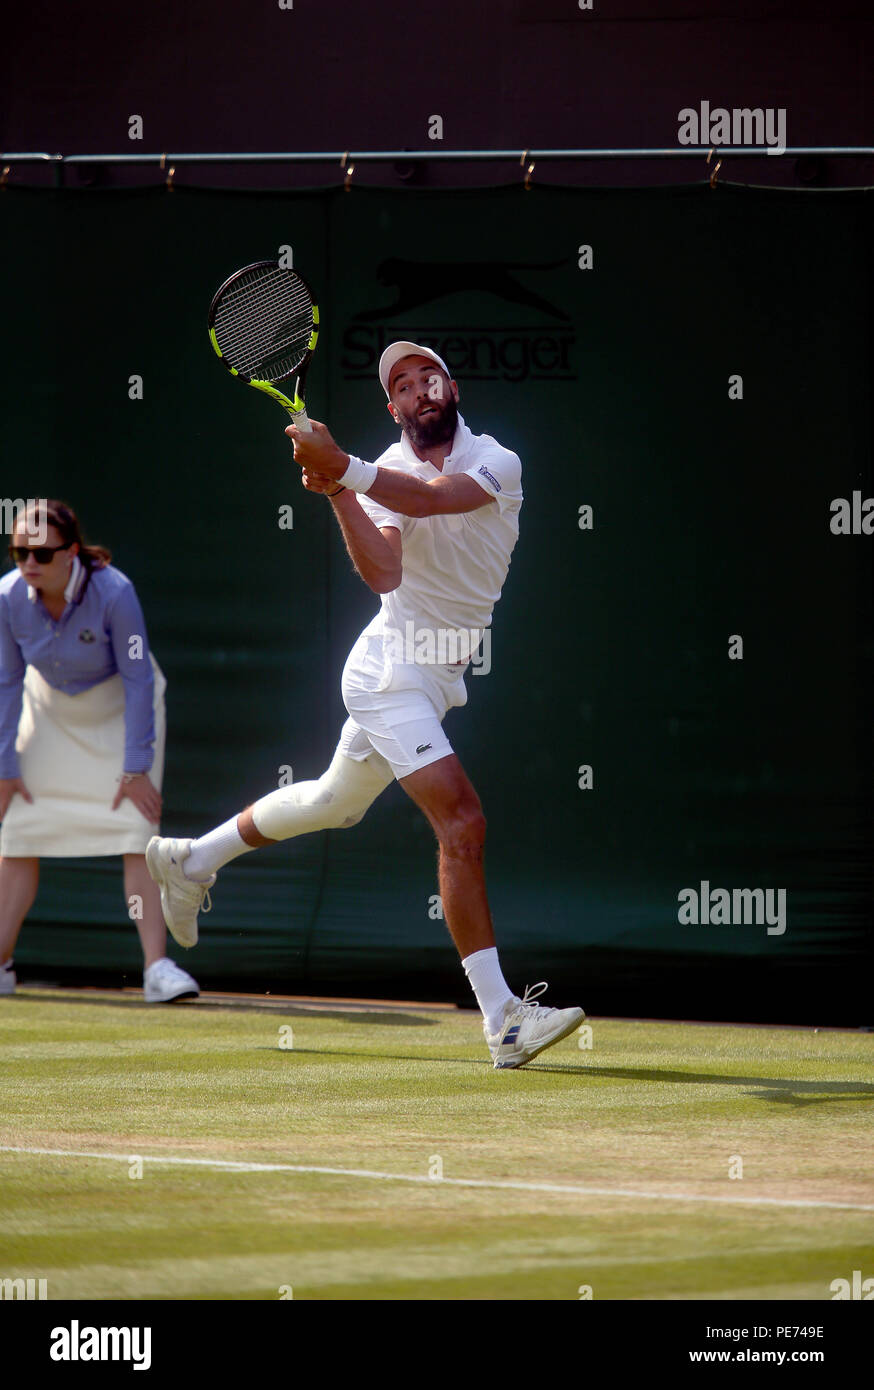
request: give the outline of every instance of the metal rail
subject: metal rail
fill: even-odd
[[[453,160],[457,161],[552,160],[703,158],[712,153],[719,156],[774,157],[771,147],[759,145],[750,147],[718,146],[697,146],[640,148],[451,150],[317,151],[190,153],[63,154],[43,152],[0,152],[0,161],[8,163],[95,164],[157,164],[160,168],[171,163],[241,163],[260,162],[287,163],[338,162],[345,167],[348,162],[406,162]],[[807,146],[785,148],[783,157],[845,157],[868,158],[874,156],[874,146]]]

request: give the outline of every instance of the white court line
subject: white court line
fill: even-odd
[[[31,1147],[0,1145],[0,1152],[36,1155],[109,1160],[129,1164],[132,1160],[176,1166],[200,1166],[222,1171],[251,1172],[282,1172],[302,1174],[319,1174],[428,1185],[511,1190],[675,1202],[865,1211],[874,1211],[874,1204],[866,1204],[800,1199],[780,1199],[764,1197],[724,1196],[646,1191],[512,1180],[460,1178],[431,1178],[426,1176],[324,1166],[262,1163],[200,1158],[76,1151]]]

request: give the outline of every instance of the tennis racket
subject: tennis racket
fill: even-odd
[[[229,371],[241,381],[269,395],[283,407],[302,431],[312,431],[304,403],[305,378],[318,339],[319,311],[308,284],[295,271],[281,267],[277,261],[259,261],[237,271],[220,286],[212,300],[208,314],[209,336],[213,349]],[[296,378],[291,398],[278,389],[276,384]]]

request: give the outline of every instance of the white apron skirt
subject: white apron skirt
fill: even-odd
[[[0,857],[83,857],[144,853],[149,838],[158,832],[158,824],[150,824],[129,798],[124,798],[115,811],[111,810],[124,766],[125,736],[125,688],[119,673],[81,693],[70,695],[52,688],[34,668],[28,665],[24,678],[22,708],[16,743],[22,778],[34,801],[30,804],[16,792],[0,827]],[[166,733],[165,699],[166,679],[150,652],[154,678],[154,758],[148,777],[159,792],[162,784]]]

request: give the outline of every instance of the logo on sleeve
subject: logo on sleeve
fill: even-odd
[[[477,471],[488,480],[497,492],[501,492],[501,485],[491,472],[482,464]]]

